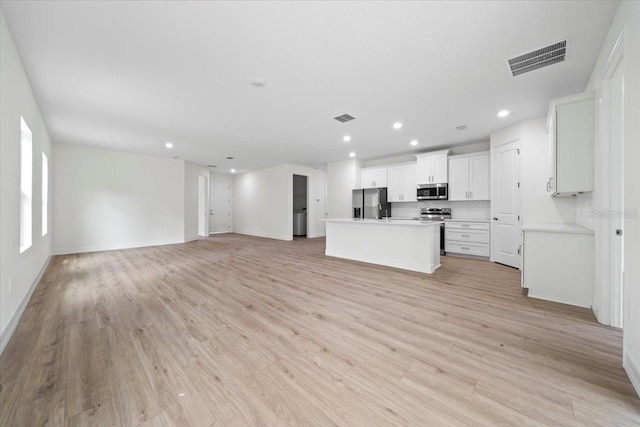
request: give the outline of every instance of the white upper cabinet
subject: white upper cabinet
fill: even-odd
[[[479,200],[490,200],[490,164],[488,152],[483,152],[453,156],[449,157],[449,200],[454,201]]]
[[[449,150],[440,151],[420,154],[416,154],[417,162],[417,184],[429,184],[448,183],[448,156]]]
[[[415,163],[409,163],[388,167],[388,183],[387,202],[413,202],[417,201],[416,186],[416,175],[417,167]]]
[[[553,196],[575,196],[576,194],[593,191],[594,183],[594,150],[595,128],[595,109],[593,92],[552,100],[548,118],[548,124],[550,137],[551,163],[551,170],[550,177],[547,183],[547,191],[551,192]]]
[[[361,184],[362,188],[374,188],[387,187],[388,183],[387,172],[387,167],[373,167],[371,168],[363,168],[361,171]]]

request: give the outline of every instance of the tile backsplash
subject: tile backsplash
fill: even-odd
[[[401,218],[412,218],[420,215],[421,208],[451,208],[452,216],[453,219],[473,219],[477,220],[484,219],[490,219],[490,201],[441,201],[436,200],[432,201],[422,201],[410,203],[392,203],[392,217]]]

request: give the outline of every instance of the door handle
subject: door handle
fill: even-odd
[[[493,217],[494,222],[495,221],[498,221],[498,217]]]

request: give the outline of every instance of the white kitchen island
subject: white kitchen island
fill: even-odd
[[[431,274],[440,266],[440,222],[435,221],[397,220],[349,219],[326,219],[326,255],[331,256]]]

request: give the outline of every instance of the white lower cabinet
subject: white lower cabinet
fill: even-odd
[[[489,222],[462,222],[452,221],[445,223],[445,253],[460,254],[482,257],[490,257],[490,226]]]
[[[536,225],[525,224],[523,228],[523,255],[522,286],[528,289],[528,296],[535,298],[589,308],[593,303],[594,273],[593,261],[594,257],[594,237],[591,231],[576,225],[560,225],[556,224],[544,225]]]

